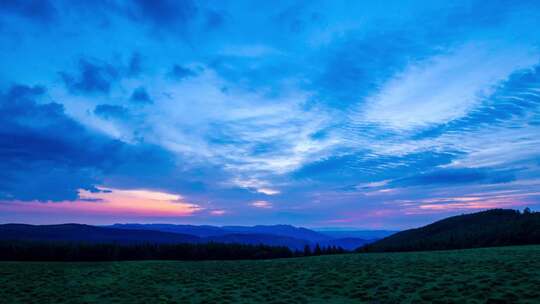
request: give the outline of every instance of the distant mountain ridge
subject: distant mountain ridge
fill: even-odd
[[[396,233],[400,231],[388,230],[337,230],[326,229],[322,230],[314,230],[332,238],[358,238],[368,240],[375,240],[384,238]]]
[[[221,227],[227,231],[238,233],[260,233],[291,237],[300,239],[304,239],[313,242],[318,242],[331,240],[333,238],[324,234],[305,228],[288,225],[259,225],[255,226],[227,226]]]
[[[206,243],[210,242],[221,243],[234,243],[252,245],[263,244],[273,246],[285,246],[295,250],[302,250],[306,245],[313,247],[317,244],[324,246],[336,246],[348,250],[352,250],[366,243],[364,239],[352,238],[332,238],[307,229],[284,225],[243,227],[244,226],[230,226],[222,227],[160,224],[120,224],[109,226],[94,226],[78,224],[43,225],[9,224],[0,225],[0,240],[58,241],[97,243],[120,243],[124,244],[143,243]]]
[[[266,245],[275,245],[286,246],[292,249],[301,249],[306,245],[314,246],[319,243],[322,246],[336,246],[348,250],[352,250],[369,242],[369,240],[353,237],[333,237],[320,232],[314,231],[306,228],[289,225],[267,225],[245,226],[222,226],[222,227],[206,225],[199,226],[193,225],[159,224],[115,224],[107,227],[122,229],[153,230],[165,232],[170,232],[194,235],[209,240],[216,242],[231,243],[235,242],[245,244],[255,244],[262,243]]]
[[[224,235],[228,233],[219,227],[206,225],[199,226],[193,225],[186,225],[164,224],[148,224],[129,223],[125,224],[115,224],[105,227],[118,229],[133,230],[149,230],[166,232],[177,233],[183,233],[193,235],[199,237],[212,237],[217,236]]]
[[[486,211],[450,217],[420,228],[406,230],[361,247],[357,251],[369,252],[416,251],[431,250],[440,250],[517,245],[540,244],[540,212],[531,212],[527,210],[522,213],[516,210],[502,209],[494,209]]]
[[[267,225],[245,226],[225,226],[221,227],[205,225],[201,226],[189,225],[161,224],[115,224],[107,227],[122,229],[155,230],[157,231],[170,232],[194,235],[200,237],[213,237],[231,234],[260,234],[280,236],[310,241],[311,242],[319,242],[328,241],[335,238],[330,236],[305,228],[288,225]]]

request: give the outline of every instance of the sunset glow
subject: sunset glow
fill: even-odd
[[[99,222],[109,219],[136,219],[143,220],[146,218],[168,218],[173,220],[178,218],[191,216],[205,209],[196,204],[183,201],[182,196],[163,192],[144,190],[125,190],[106,188],[99,188],[100,192],[91,192],[84,190],[79,191],[80,200],[71,202],[67,201],[50,203],[34,202],[13,202],[0,204],[0,211],[5,214],[0,216],[0,220],[7,221],[10,219],[6,216],[16,212],[21,216],[39,216],[46,223],[49,216],[50,223],[54,223],[59,215],[63,215],[68,219],[76,220],[81,215],[84,217],[97,218]]]

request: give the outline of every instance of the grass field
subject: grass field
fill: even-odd
[[[374,253],[258,261],[221,261],[187,262],[161,261],[88,263],[34,263],[0,262],[0,303],[15,303],[423,303],[540,303],[540,246],[524,246],[417,253]]]

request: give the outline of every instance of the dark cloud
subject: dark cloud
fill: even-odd
[[[221,27],[225,23],[225,19],[224,15],[218,12],[212,10],[206,11],[205,24],[206,29],[211,30],[213,30]]]
[[[148,23],[157,28],[174,31],[179,30],[183,30],[187,23],[194,18],[198,10],[196,5],[193,1],[189,0],[134,0],[128,12],[128,16],[134,21]]]
[[[222,168],[210,166],[184,167],[181,158],[158,146],[140,141],[132,144],[128,144],[88,129],[65,114],[63,106],[58,103],[50,102],[45,87],[34,86],[15,85],[0,94],[0,152],[0,200],[43,201],[77,200],[79,189],[95,192],[98,185],[123,188],[135,188],[139,187],[191,194],[196,194],[207,190],[206,186],[225,178]],[[120,106],[104,104],[96,107],[96,114],[110,118],[118,118],[126,115],[127,110]]]
[[[189,68],[181,66],[182,65],[174,64],[169,73],[170,77],[177,80],[181,80],[187,78],[196,76],[198,73],[195,71]]]
[[[301,179],[305,178],[314,179],[337,179],[341,178],[345,175],[352,173],[351,167],[358,158],[362,156],[353,154],[331,157],[306,164],[301,168],[294,172],[294,177]]]
[[[297,179],[309,179],[315,181],[323,181],[329,184],[343,185],[344,182],[351,183],[358,183],[367,182],[375,180],[383,180],[400,178],[421,170],[428,170],[436,166],[447,164],[451,162],[459,152],[436,153],[430,152],[414,153],[402,156],[398,156],[380,155],[375,157],[368,151],[349,154],[345,154],[331,157],[307,164],[293,173],[293,177]]]
[[[376,33],[366,37],[358,38],[352,34],[337,42],[323,52],[322,56],[325,63],[321,73],[315,77],[313,89],[319,92],[319,98],[329,105],[337,107],[344,107],[355,104],[364,97],[380,87],[386,80],[402,70],[412,61],[422,60],[435,52],[433,46],[420,42],[406,32],[394,31],[395,32]]]
[[[322,16],[318,12],[314,11],[314,1],[298,1],[293,3],[292,3],[275,16],[273,21],[279,26],[292,33],[297,33],[307,29],[313,26],[319,27],[323,27]]]
[[[129,62],[128,66],[127,75],[131,77],[135,77],[140,75],[142,72],[142,57],[139,53],[135,52],[132,56]]]
[[[107,63],[91,62],[82,58],[79,62],[79,70],[75,75],[68,73],[62,72],[61,76],[68,90],[74,93],[108,93],[110,90],[113,83],[119,80],[121,75],[117,68]]]
[[[130,98],[130,101],[137,104],[151,104],[154,102],[153,101],[144,87],[137,87],[133,92]]]
[[[138,186],[176,189],[184,185],[188,188],[198,184],[194,189],[202,187],[197,181],[183,181],[181,176],[174,176],[178,171],[178,165],[171,153],[157,146],[143,143],[128,144],[91,131],[64,114],[63,106],[57,103],[42,103],[46,96],[46,88],[14,85],[5,92],[0,92],[0,120],[2,124],[0,131],[0,200],[51,201],[74,200],[78,199],[78,190],[83,189],[93,192],[99,191],[95,185],[103,185],[106,176],[109,184],[130,188]]]
[[[0,199],[31,200],[70,200],[77,199],[77,189],[94,189],[97,179],[97,173],[96,168],[104,169],[110,166],[113,160],[108,158],[109,154],[114,154],[119,147],[119,143],[90,133],[76,122],[65,116],[62,105],[55,103],[49,103],[41,104],[37,102],[46,93],[43,87],[30,87],[17,85],[12,87],[6,92],[0,95],[0,118],[2,125],[0,132],[0,170],[3,176],[0,180]]]
[[[11,14],[20,16],[38,22],[43,23],[47,23],[51,22],[55,18],[57,14],[56,10],[54,6],[50,1],[44,0],[2,0],[0,3],[0,14]]]
[[[94,114],[100,117],[107,119],[124,119],[128,117],[129,113],[128,109],[122,106],[116,105],[104,104],[100,104],[102,105],[97,105],[94,110]]]
[[[483,168],[460,168],[458,169],[436,169],[428,172],[415,175],[400,179],[395,181],[395,185],[448,185],[471,184],[490,184],[511,182],[515,180],[515,174],[513,171],[503,170],[498,170]]]

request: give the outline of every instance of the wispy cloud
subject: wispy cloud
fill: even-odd
[[[261,200],[257,200],[259,201],[255,201],[251,203],[250,204],[250,205],[256,208],[269,209],[273,207],[273,206],[270,202]]]
[[[409,130],[413,128],[424,127],[434,124],[443,124],[466,115],[478,105],[482,99],[491,94],[499,83],[505,80],[515,71],[526,68],[538,63],[540,57],[538,53],[533,51],[532,47],[520,46],[508,48],[500,48],[498,44],[482,43],[474,43],[465,45],[456,50],[444,55],[439,55],[411,66],[384,85],[379,92],[368,98],[357,116],[352,118],[356,121],[373,123],[396,130]]]

